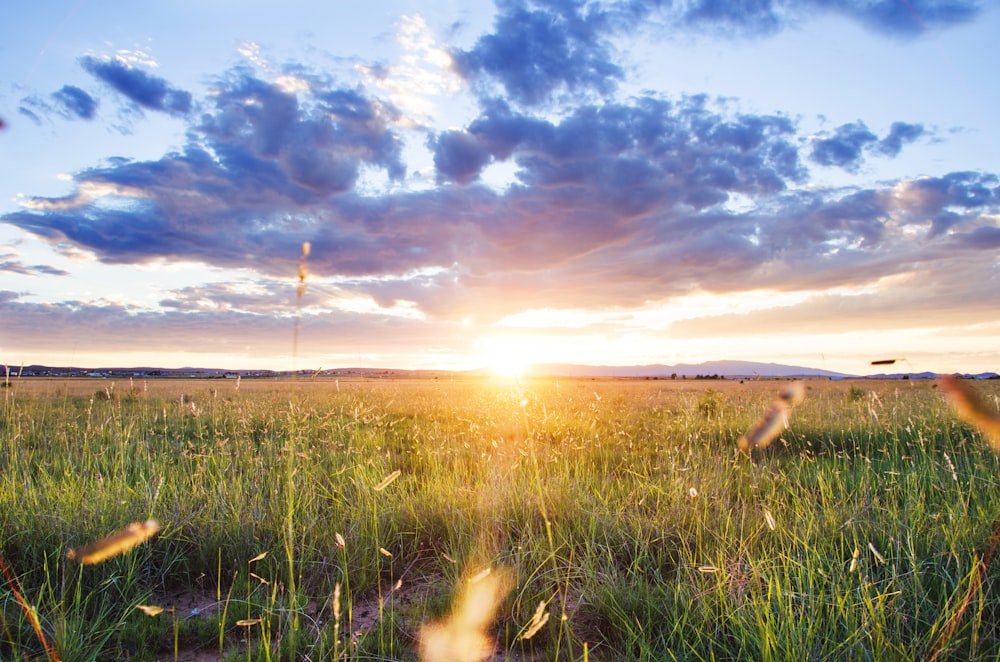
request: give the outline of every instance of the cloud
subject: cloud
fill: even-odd
[[[864,122],[859,121],[838,126],[831,137],[816,137],[813,141],[809,160],[824,166],[839,167],[851,172],[857,172],[863,164],[866,153],[873,153],[880,156],[895,157],[899,155],[904,145],[912,143],[927,133],[922,125],[897,121],[892,123],[889,133],[881,140],[867,128]]]
[[[488,149],[478,140],[467,132],[459,130],[449,130],[439,135],[431,144],[435,152],[434,163],[439,182],[452,181],[462,184],[466,184],[478,178],[485,166],[494,160]]]
[[[807,162],[859,172],[868,157],[897,157],[905,146],[928,135],[923,125],[896,120],[881,138],[859,119],[807,140],[790,116],[740,112],[732,105],[697,95],[675,98],[647,92],[623,101],[607,97],[625,77],[611,39],[647,18],[762,33],[784,29],[812,10],[839,11],[892,34],[906,34],[905,17],[876,2],[769,2],[591,3],[572,0],[500,1],[493,31],[465,50],[452,51],[453,65],[479,92],[480,113],[465,125],[421,135],[435,166],[436,187],[406,187],[402,111],[367,88],[345,84],[295,63],[268,66],[272,79],[244,64],[212,79],[210,93],[199,99],[121,60],[81,59],[85,69],[141,107],[176,114],[187,124],[187,142],[180,149],[149,160],[110,159],[76,174],[73,194],[58,198],[32,198],[0,220],[52,241],[85,247],[106,263],[133,264],[162,259],[250,269],[276,284],[294,275],[302,241],[311,241],[310,273],[339,283],[321,306],[336,310],[346,299],[367,302],[388,325],[409,310],[435,321],[498,317],[527,309],[643,306],[695,291],[725,293],[763,287],[786,291],[802,288],[848,287],[940,267],[945,254],[978,269],[994,260],[1000,199],[996,174],[965,172],[865,186],[829,188],[810,178]],[[137,332],[162,322],[180,331],[195,320],[230,327],[280,315],[281,303],[262,290],[207,286],[180,289],[163,296],[157,313],[141,314],[88,302],[36,310],[80,322],[116,319]],[[928,26],[963,21],[972,4],[911,3]],[[84,116],[87,100],[68,85],[60,90],[63,107]],[[509,186],[498,191],[485,183],[489,169],[498,164],[512,172]],[[377,194],[361,184],[373,172],[388,183]]]
[[[967,22],[978,16],[980,3],[970,0],[757,0],[750,2],[728,2],[724,0],[689,0],[685,2],[666,3],[666,15],[674,20],[674,24],[716,33],[760,36],[772,34],[806,20],[813,19],[825,12],[840,14],[876,32],[897,37],[913,37],[931,29],[945,28]]]
[[[841,167],[854,173],[858,170],[863,159],[863,150],[878,141],[877,136],[870,131],[863,122],[856,122],[842,125],[835,130],[834,135],[828,138],[817,139],[814,143],[810,156],[811,160],[821,165]]]
[[[140,107],[179,116],[184,115],[192,110],[192,96],[189,92],[172,87],[166,80],[152,75],[131,66],[121,59],[101,59],[91,56],[82,56],[79,63],[87,72],[125,96]]]
[[[718,31],[757,34],[768,34],[777,31],[784,23],[782,3],[765,0],[750,2],[729,2],[725,0],[695,0],[680,4],[679,19],[685,26]]]
[[[977,16],[980,10],[979,3],[970,0],[813,0],[809,4],[843,14],[876,31],[897,36],[914,36],[931,29],[940,27],[944,28],[970,21]]]
[[[69,85],[64,85],[61,89],[51,95],[60,104],[68,116],[79,119],[90,120],[96,116],[96,111],[98,104],[97,100],[81,89],[75,86]]]
[[[282,255],[296,255],[304,237],[325,238],[340,251],[367,251],[373,240],[352,227],[351,220],[339,230],[340,211],[330,198],[351,192],[363,170],[382,169],[391,181],[406,176],[401,157],[402,142],[391,126],[396,114],[392,107],[355,89],[316,78],[303,78],[310,88],[297,94],[239,68],[218,79],[214,92],[202,102],[204,113],[189,125],[190,142],[181,150],[150,162],[115,159],[77,174],[75,193],[64,198],[25,200],[25,211],[10,214],[6,220],[56,242],[63,238],[96,251],[105,262],[139,262],[156,257],[199,260],[214,264],[249,265],[280,271],[286,268]],[[348,213],[354,213],[356,203],[349,203]]]
[[[877,151],[881,154],[890,157],[897,157],[901,151],[904,144],[910,144],[926,134],[924,127],[918,124],[911,124],[897,121],[892,124],[888,135],[879,141],[877,147]]]
[[[230,307],[196,310],[144,310],[116,302],[75,300],[56,303],[37,303],[28,301],[19,293],[0,290],[0,315],[5,320],[4,345],[6,353],[33,355],[49,352],[60,353],[81,344],[80,329],[87,329],[87,353],[114,356],[119,362],[130,353],[141,353],[144,357],[158,356],[160,362],[169,362],[168,357],[180,351],[189,354],[203,354],[215,361],[220,354],[225,354],[233,365],[206,365],[219,368],[244,368],[265,356],[269,362],[285,358],[291,366],[294,288],[293,284],[287,288],[288,302],[283,314],[260,315]],[[387,343],[398,347],[400,337],[407,340],[393,360],[422,366],[445,352],[456,354],[470,350],[471,340],[463,336],[460,324],[428,323],[396,316],[337,311],[307,316],[301,323],[298,346],[298,361],[309,360],[332,367],[356,364],[377,365],[385,363],[383,353]],[[329,338],[337,338],[336,346],[331,346]]]
[[[42,124],[43,117],[58,116],[67,119],[75,119],[92,120],[96,115],[98,102],[85,91],[72,85],[65,85],[59,90],[53,93],[47,98],[31,95],[25,97],[20,100],[18,111],[38,125]]]
[[[1000,202],[998,187],[1000,180],[997,175],[972,172],[953,172],[939,177],[926,177],[898,183],[892,192],[893,202],[898,214],[912,224],[929,224],[929,236],[934,238],[947,232],[976,212],[990,213]]]
[[[302,102],[296,93],[286,91],[276,84],[262,80],[244,68],[237,68],[222,79],[201,124],[197,127],[211,149],[228,157],[230,165],[238,169],[259,165],[261,170],[276,169],[293,184],[318,193],[334,193],[349,190],[355,183],[363,166],[383,168],[391,179],[401,179],[406,173],[401,159],[402,141],[390,126],[399,115],[393,107],[363,93],[360,89],[338,86],[327,80],[303,78],[303,82],[311,87],[311,93],[304,93]]]
[[[603,200],[627,198],[636,213],[656,198],[699,208],[726,201],[732,193],[755,195],[777,192],[805,177],[792,141],[796,129],[790,119],[776,115],[739,115],[728,117],[711,109],[705,97],[688,97],[677,103],[647,95],[630,104],[614,103],[580,107],[557,124],[515,112],[501,103],[494,103],[463,132],[449,131],[432,142],[436,162],[444,166],[438,175],[459,182],[475,180],[488,161],[512,159],[519,167],[517,178],[523,185],[545,189],[564,186],[580,187],[585,198],[595,194]]]
[[[1000,284],[986,261],[974,261],[942,255],[916,269],[900,269],[898,273],[882,279],[877,277],[854,288],[813,295],[795,305],[773,307],[744,314],[724,314],[693,318],[673,323],[668,331],[675,338],[746,337],[758,335],[845,334],[861,330],[930,329],[945,326],[974,325],[993,318],[992,313],[1000,303]]]
[[[613,49],[607,37],[622,27],[619,19],[628,16],[635,20],[636,9],[610,3],[606,6],[588,5],[577,0],[552,0],[536,2],[500,1],[493,32],[481,37],[471,49],[452,51],[455,70],[466,79],[481,83],[492,79],[500,84],[509,98],[520,104],[535,105],[546,102],[558,91],[574,94],[589,93],[610,94],[624,77],[624,70],[612,60]]]
[[[969,248],[980,250],[993,250],[1000,249],[1000,227],[990,226],[981,226],[975,228],[968,232],[964,233],[957,233],[953,236],[953,240],[958,247]]]
[[[18,107],[18,113],[26,117],[39,126],[43,122],[37,111],[39,109],[39,104],[35,98],[27,98],[22,100]]]
[[[557,302],[566,307],[641,305],[698,289],[732,293],[753,286],[781,288],[838,286],[878,278],[936,260],[945,250],[963,254],[972,263],[987,259],[1000,207],[997,176],[985,173],[955,173],[876,186],[829,189],[811,183],[804,160],[857,169],[865,156],[889,153],[924,134],[921,126],[897,121],[881,140],[859,120],[807,144],[793,119],[784,116],[742,113],[698,95],[671,100],[651,93],[621,102],[579,103],[558,117],[540,116],[494,97],[468,125],[429,135],[439,186],[427,189],[388,188],[376,195],[358,189],[362,171],[381,170],[389,182],[403,180],[402,138],[394,127],[398,112],[383,99],[291,65],[282,76],[294,76],[294,85],[265,80],[241,66],[216,79],[212,93],[197,103],[203,114],[189,118],[187,145],[148,162],[113,159],[77,174],[75,192],[63,198],[33,198],[2,220],[55,242],[70,242],[93,251],[103,262],[128,264],[164,259],[252,269],[271,278],[294,275],[302,240],[311,240],[310,270],[319,277],[351,278],[350,292],[388,311],[410,301],[420,312],[437,319],[501,315]],[[501,162],[513,167],[513,184],[499,192],[482,183],[485,169]],[[205,300],[179,294],[164,298],[164,307],[197,312]]]
[[[455,72],[475,85],[483,97],[496,96],[495,83],[513,103],[529,107],[549,103],[561,94],[579,98],[588,95],[610,96],[626,75],[612,40],[618,36],[642,28],[658,31],[663,39],[695,30],[720,35],[766,36],[788,29],[826,13],[837,13],[880,33],[896,37],[914,37],[930,29],[945,28],[970,21],[979,14],[979,4],[971,0],[759,0],[732,3],[726,0],[683,0],[676,2],[634,2],[628,0],[594,3],[577,0],[499,0],[492,33],[481,36],[470,49],[453,49],[451,55]]]
[[[9,255],[0,255],[0,272],[5,272],[14,273],[22,275],[36,275],[65,276],[69,275],[67,271],[48,265],[27,265]]]

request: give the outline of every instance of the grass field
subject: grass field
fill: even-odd
[[[0,550],[8,576],[0,580],[0,660],[133,660],[372,660],[457,659],[448,642],[493,660],[841,660],[997,659],[1000,655],[998,571],[989,551],[1000,509],[1000,463],[979,432],[957,419],[935,381],[811,381],[780,439],[751,458],[737,450],[737,439],[760,419],[785,384],[777,381],[441,380],[143,381],[13,379],[4,391],[0,435]],[[162,527],[152,539],[103,563],[83,565],[66,554],[129,524],[154,519]],[[995,410],[1000,383],[980,382],[974,385]],[[40,637],[21,605],[37,616]]]

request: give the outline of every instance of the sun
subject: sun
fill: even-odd
[[[503,377],[513,379],[523,376],[528,364],[522,361],[514,360],[507,358],[497,358],[495,362],[491,362],[488,366],[490,372],[499,377]]]
[[[512,379],[522,377],[527,369],[535,359],[537,349],[532,344],[531,339],[522,337],[510,336],[484,337],[479,343],[481,348],[480,359],[481,365],[490,371],[494,376]]]

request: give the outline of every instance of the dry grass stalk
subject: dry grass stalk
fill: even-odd
[[[332,611],[336,625],[339,624],[341,609],[341,585],[338,581],[335,586],[332,602]]]
[[[307,259],[311,250],[311,246],[310,242],[306,241],[302,243],[301,251],[301,255],[298,267],[298,276],[299,284],[297,292],[298,299],[300,299],[304,296],[305,290],[305,282],[308,276]]]
[[[162,613],[168,612],[166,613],[174,612],[174,608],[166,608],[155,605],[136,605],[136,608],[152,618]]]
[[[250,627],[262,623],[262,619],[259,617],[255,618],[249,619],[242,619],[237,621],[235,625],[245,627]]]
[[[377,492],[382,491],[400,477],[402,472],[398,469],[393,472],[384,478],[374,489]]]
[[[43,631],[35,608],[27,603],[23,596],[20,585],[15,576],[11,573],[3,559],[2,553],[0,556],[0,569],[4,577],[14,596],[15,600],[21,608],[36,635],[43,646],[50,660],[54,662],[59,662],[60,659],[57,653],[49,642]]]
[[[531,621],[526,631],[519,638],[523,640],[528,640],[535,636],[550,619],[550,613],[545,610],[545,602],[541,600],[534,613]]]
[[[478,573],[469,578],[468,581],[471,584],[475,584],[481,581],[491,574],[493,571],[491,567],[486,567]]]
[[[301,309],[306,287],[306,280],[308,275],[307,260],[311,250],[311,246],[310,242],[306,241],[302,243],[300,259],[298,265],[297,307],[297,311],[294,328],[293,339],[293,357],[298,357],[298,342],[301,323]],[[295,371],[297,375],[297,367]]]
[[[441,621],[425,625],[421,628],[419,640],[419,657],[424,662],[480,662],[492,656],[495,644],[488,631],[494,620],[497,609],[514,584],[512,573],[505,569],[480,574],[470,580],[465,581],[457,598],[451,614]]]
[[[774,401],[762,420],[739,439],[738,446],[742,452],[750,452],[756,449],[764,449],[777,438],[787,426],[788,415],[794,406],[798,405],[804,399],[805,389],[803,382],[794,382],[779,394],[778,398]]]
[[[979,393],[964,380],[950,375],[941,376],[939,381],[943,389],[947,393],[956,412],[962,419],[979,429],[987,440],[996,451],[1000,451],[1000,415],[993,411]]]
[[[148,520],[144,522],[135,522],[109,536],[80,548],[68,550],[66,554],[68,559],[75,560],[84,565],[96,564],[123,553],[144,542],[157,533],[160,527],[156,520]]]

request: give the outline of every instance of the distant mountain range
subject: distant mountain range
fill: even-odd
[[[688,363],[668,365],[659,364],[636,366],[599,366],[564,364],[535,364],[528,367],[525,372],[529,375],[595,377],[689,377],[724,377],[728,378],[741,377],[805,377],[846,378],[850,376],[842,373],[798,366],[733,360],[722,360],[693,364]]]
[[[815,378],[838,379],[862,378],[871,379],[934,379],[938,375],[929,372],[880,374],[860,376],[800,366],[733,360],[721,360],[694,364],[686,363],[669,365],[659,364],[636,366],[602,366],[548,363],[529,365],[524,372],[525,376],[617,378],[708,378]],[[132,378],[222,378],[285,377],[293,375],[293,371],[224,369],[190,367],[180,368],[133,367],[103,368],[55,367],[39,365],[0,365],[0,380],[7,374],[13,376],[59,376]],[[331,369],[303,369],[298,371],[299,375],[331,377],[348,375],[390,377],[409,377],[448,375],[487,375],[492,373],[486,368],[462,371],[423,369],[418,370],[351,367]],[[983,379],[998,379],[1000,375],[994,372],[961,375],[966,378]]]

